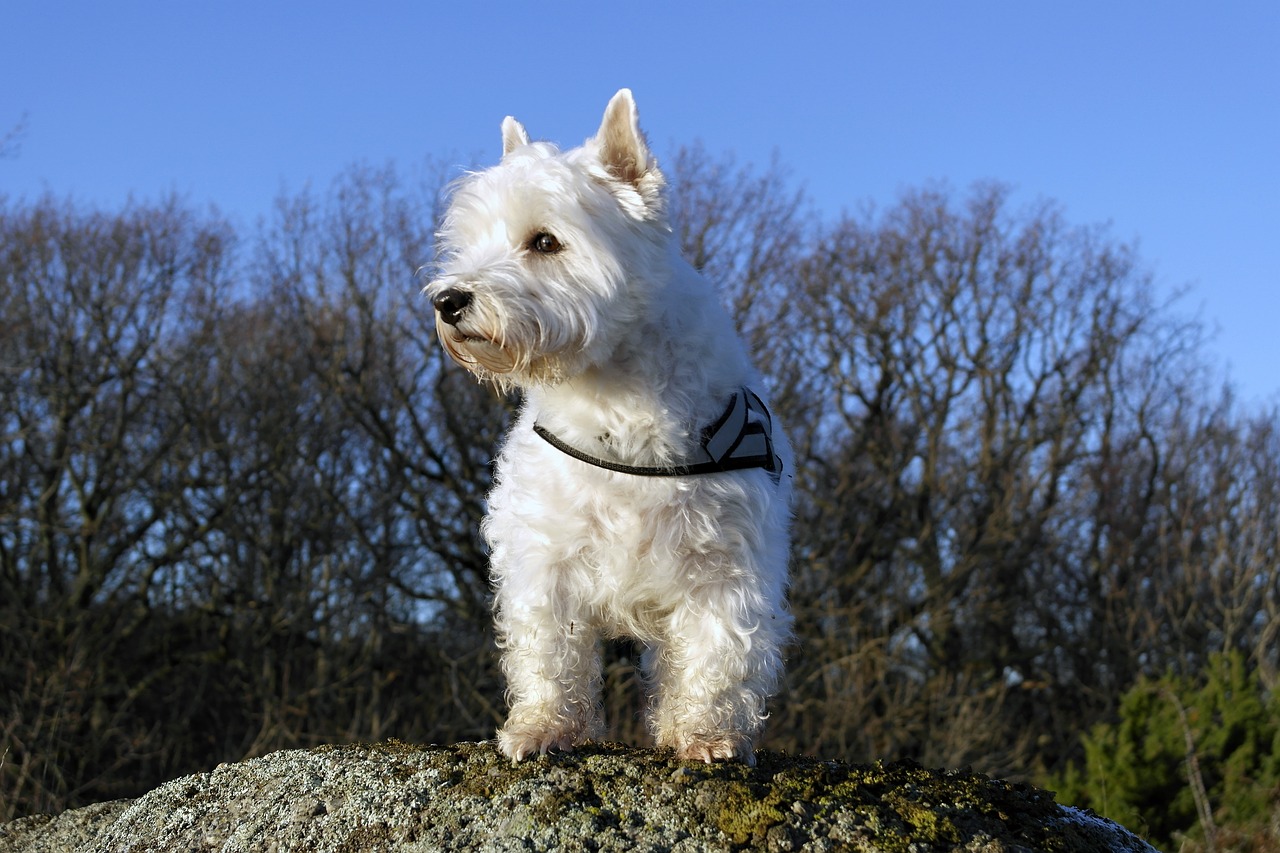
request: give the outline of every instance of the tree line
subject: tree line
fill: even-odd
[[[433,164],[410,176],[394,168],[352,167],[326,191],[281,196],[271,216],[249,229],[177,198],[105,211],[54,198],[0,203],[0,819],[135,794],[173,776],[281,748],[386,736],[431,743],[488,737],[503,715],[502,683],[494,665],[484,547],[477,536],[494,447],[513,406],[446,361],[435,339],[431,307],[419,295],[449,172]],[[1280,440],[1274,411],[1247,411],[1213,380],[1199,326],[1162,302],[1139,255],[1102,228],[1072,225],[1054,203],[1016,205],[1001,185],[909,190],[886,209],[818,217],[778,163],[755,169],[690,145],[667,163],[678,233],[688,257],[718,284],[755,351],[798,456],[792,597],[798,635],[764,745],[855,761],[902,757],[1035,781],[1084,759],[1082,734],[1120,714],[1121,697],[1145,678],[1199,679],[1218,655],[1237,654],[1264,692],[1276,689],[1280,624]],[[607,646],[606,711],[614,737],[644,742],[634,648],[618,641]]]

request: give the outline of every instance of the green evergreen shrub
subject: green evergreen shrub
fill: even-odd
[[[1194,776],[1198,773],[1219,845],[1255,850],[1276,849],[1280,842],[1275,825],[1280,814],[1280,691],[1267,692],[1242,653],[1212,655],[1199,679],[1167,676],[1158,680],[1142,679],[1121,698],[1117,722],[1097,725],[1082,738],[1085,755],[1083,767],[1072,763],[1062,776],[1045,780],[1044,786],[1057,791],[1060,802],[1087,807],[1144,835],[1156,846],[1175,850],[1186,840],[1203,843],[1207,829],[1197,807]],[[1195,752],[1188,752],[1188,733]]]

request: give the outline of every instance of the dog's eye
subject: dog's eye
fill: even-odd
[[[563,247],[559,240],[553,235],[547,232],[539,232],[530,239],[528,244],[529,248],[534,251],[543,254],[553,254],[560,251]]]

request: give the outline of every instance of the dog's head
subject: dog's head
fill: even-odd
[[[550,143],[531,142],[523,126],[510,116],[502,123],[503,157],[498,165],[463,178],[455,188],[437,240],[440,248],[439,273],[425,291],[435,307],[437,333],[448,355],[481,378],[509,386],[558,381],[606,360],[643,314],[650,295],[667,276],[671,236],[664,209],[663,178],[639,128],[635,103],[629,90],[623,89],[610,100],[598,133],[580,147],[563,153]]]

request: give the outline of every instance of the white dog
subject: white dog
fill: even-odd
[[[502,125],[504,155],[499,165],[464,178],[456,187],[440,235],[440,275],[427,286],[441,342],[452,358],[481,378],[523,393],[523,406],[500,452],[483,533],[491,549],[497,626],[510,708],[498,745],[512,760],[573,746],[602,734],[599,636],[629,636],[645,643],[644,671],[652,690],[649,721],[659,745],[673,748],[682,759],[755,761],[752,742],[765,721],[765,700],[776,688],[792,620],[785,603],[792,460],[784,436],[760,397],[761,385],[728,315],[708,283],[681,258],[664,206],[664,179],[642,136],[631,91],[623,89],[610,101],[597,135],[567,153],[529,138],[521,124],[509,116]]]

